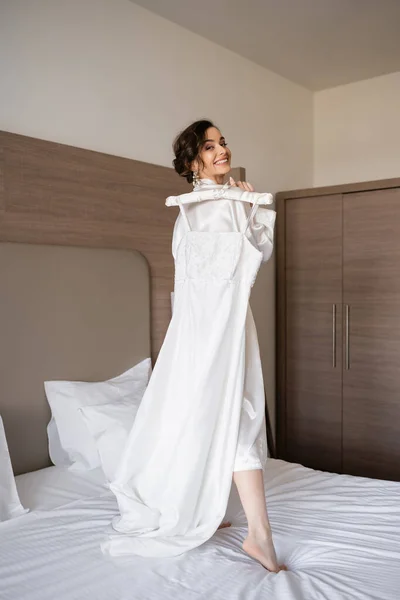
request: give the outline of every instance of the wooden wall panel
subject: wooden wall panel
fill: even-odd
[[[0,131],[0,233],[3,223],[4,214],[5,208],[5,204],[4,181],[4,172],[5,150],[4,146],[2,142],[2,136],[1,138],[2,133]]]
[[[152,348],[153,358],[158,354],[171,316],[170,293],[173,288],[173,261],[171,253],[172,230],[177,214],[176,208],[166,208],[164,204],[168,195],[189,191],[191,187],[170,168],[159,166],[5,132],[0,132],[0,240],[20,242],[136,249],[145,256],[150,266],[151,280]]]
[[[190,191],[192,187],[169,168],[6,132],[0,132],[0,241],[133,249],[142,253],[149,263],[151,279],[151,331],[153,360],[157,356],[165,335],[171,315],[170,294],[173,289],[173,259],[171,253],[172,232],[178,209],[165,207],[166,196]],[[239,167],[230,172],[235,179],[245,179],[245,170]]]

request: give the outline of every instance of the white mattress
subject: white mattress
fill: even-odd
[[[241,543],[246,531],[242,512],[234,496],[227,511],[235,526],[220,531],[206,544],[180,557],[167,559],[148,559],[133,557],[113,560],[100,554],[100,546],[111,519],[117,512],[115,500],[98,475],[80,476],[53,468],[17,479],[20,492],[36,510],[16,519],[0,524],[0,599],[5,600],[195,600],[203,599],[216,600],[347,600],[398,600],[400,596],[400,484],[321,473],[279,461],[269,460],[267,472],[267,497],[279,560],[288,564],[290,571],[271,574],[242,552]]]

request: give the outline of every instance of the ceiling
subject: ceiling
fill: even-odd
[[[311,90],[320,90],[393,72],[400,71],[400,0],[132,0],[137,4],[171,21]]]

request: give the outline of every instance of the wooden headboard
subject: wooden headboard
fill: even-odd
[[[0,131],[0,241],[125,249],[134,249],[143,254],[149,264],[151,279],[151,327],[152,357],[157,358],[171,315],[170,296],[173,286],[173,260],[171,256],[171,244],[173,225],[177,215],[176,210],[164,206],[167,195],[188,191],[188,184],[169,168]]]
[[[188,186],[172,169],[0,131],[0,270],[0,285],[4,286],[2,296],[2,316],[3,334],[0,349],[3,375],[0,390],[0,411],[3,417],[14,467],[16,474],[48,466],[46,427],[50,414],[43,392],[43,379],[68,379],[99,380],[115,376],[151,353],[154,361],[161,346],[171,315],[170,294],[173,288],[173,260],[171,254],[171,237],[177,210],[165,208],[165,198],[172,193],[187,191]],[[105,278],[115,288],[108,293]],[[10,282],[9,291],[5,285],[5,278]],[[112,314],[116,306],[121,314]],[[23,324],[25,319],[27,327],[25,336]],[[60,278],[57,266],[64,272]],[[32,289],[32,305],[28,300]]]
[[[46,428],[50,418],[50,410],[44,393],[44,382],[50,380],[104,381],[118,375],[150,356],[150,336],[149,275],[147,262],[138,251],[0,242],[0,332],[0,414],[3,420],[14,470],[17,474],[45,467],[50,464]]]

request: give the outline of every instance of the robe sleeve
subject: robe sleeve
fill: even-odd
[[[274,232],[274,228],[276,216],[276,212],[270,209],[260,208],[257,211],[249,226],[248,231],[250,231],[257,248],[262,252],[263,256],[262,262],[267,262],[270,258],[273,252]]]

